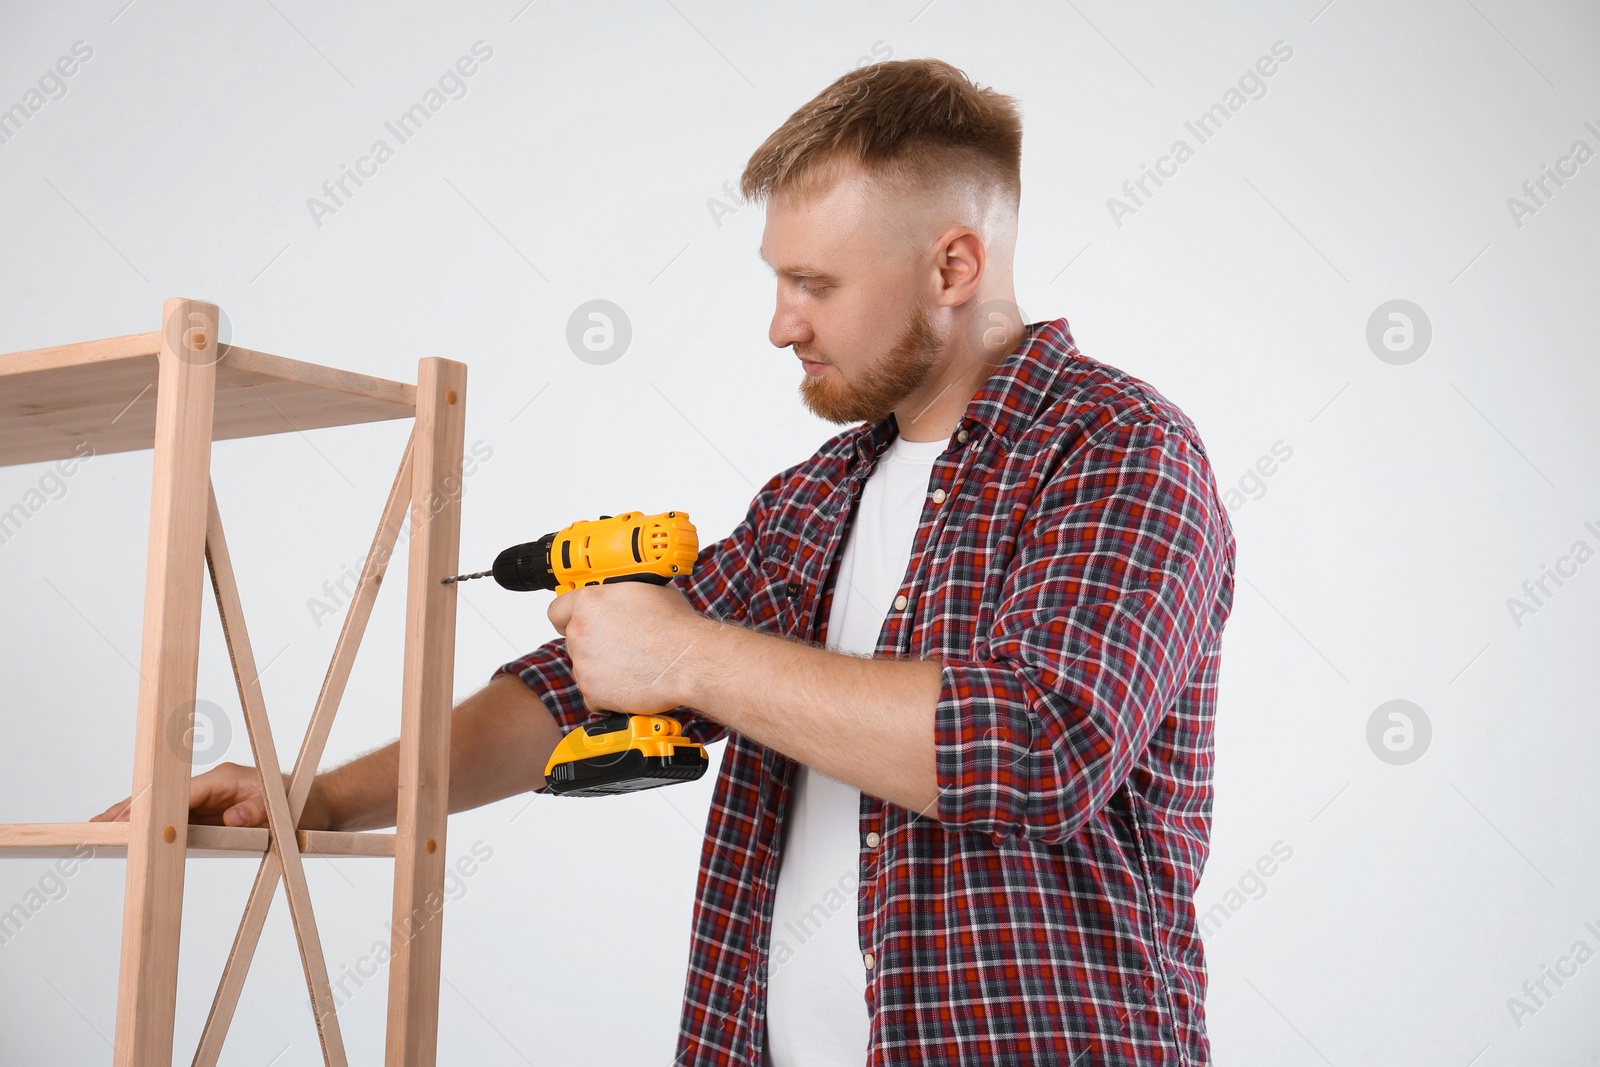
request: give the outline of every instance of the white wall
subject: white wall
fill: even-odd
[[[467,440],[493,449],[465,490],[462,566],[486,566],[500,548],[579,518],[632,508],[689,510],[707,538],[728,532],[759,483],[834,432],[799,406],[792,357],[767,343],[772,283],[755,257],[762,211],[712,212],[754,147],[797,106],[859,60],[939,55],[1020,100],[1027,126],[1018,297],[1030,319],[1068,315],[1084,352],[1145,378],[1192,415],[1233,498],[1240,568],[1218,706],[1215,835],[1199,902],[1209,910],[1210,1026],[1218,1064],[1505,1064],[1593,1062],[1600,962],[1524,994],[1579,943],[1600,951],[1600,866],[1593,844],[1600,527],[1593,319],[1600,162],[1588,162],[1536,211],[1515,218],[1506,201],[1580,142],[1600,151],[1600,10],[1576,3],[1419,2],[965,4],[943,0],[775,8],[686,0],[577,8],[573,4],[319,5],[297,0],[217,5],[111,1],[87,5],[8,5],[0,20],[0,107],[10,107],[81,40],[93,54],[0,150],[5,254],[0,259],[0,352],[153,329],[166,296],[218,302],[239,344],[404,380],[432,353],[470,364]],[[447,909],[440,1040],[443,1062],[667,1062],[672,1054],[709,776],[693,785],[592,804],[523,796],[452,818],[448,853],[493,850]],[[0,548],[4,744],[0,744],[0,819],[85,819],[128,791],[148,500],[148,453],[92,458]],[[213,469],[280,747],[294,750],[338,628],[305,606],[366,547],[406,432],[401,423],[218,444]],[[123,863],[91,860],[0,949],[0,1061],[89,1063],[110,1058]],[[292,934],[276,903],[223,1062],[317,1063]],[[189,864],[177,1054],[187,1064],[254,865],[219,860]],[[461,589],[456,692],[465,697],[501,663],[551,637],[542,595],[516,596],[484,581]],[[336,978],[385,936],[389,863],[343,860],[310,865],[324,942]],[[327,755],[341,761],[396,733],[401,595],[384,592]],[[306,201],[353,163],[478,40],[493,57],[335,213],[314,220]],[[624,308],[634,334],[624,358],[600,367],[575,359],[564,338],[574,308],[599,297]],[[1433,339],[1420,360],[1393,366],[1368,347],[1368,318],[1395,298],[1423,308]],[[1420,706],[1432,729],[1423,758],[1395,766],[1368,747],[1368,720],[1396,698]],[[232,715],[232,746],[211,757],[251,761],[214,615],[208,606],[199,693]],[[1293,53],[1205,144],[1185,129],[1278,42]],[[386,992],[382,973],[351,996],[341,1018],[353,1059],[377,1062]],[[1507,601],[1582,541],[1585,562],[1530,614],[1515,619]],[[1107,203],[1182,138],[1194,154],[1128,214]],[[49,862],[0,862],[0,908],[30,898]],[[46,467],[0,470],[0,509],[29,498]]]

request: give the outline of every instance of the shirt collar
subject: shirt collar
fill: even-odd
[[[1025,338],[997,367],[970,402],[949,443],[950,448],[960,447],[963,432],[970,436],[981,428],[996,438],[1004,451],[1010,452],[1056,393],[1051,387],[1067,365],[1081,356],[1065,317],[1028,324]],[[873,462],[897,433],[897,420],[892,413],[882,419],[860,424],[853,433],[852,442],[858,460]]]

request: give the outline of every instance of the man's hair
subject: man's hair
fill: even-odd
[[[992,89],[977,87],[962,71],[939,59],[921,58],[875,63],[844,74],[789,117],[751,156],[740,181],[741,196],[752,202],[794,194],[802,197],[825,189],[846,169],[855,164],[872,177],[908,189],[932,175],[965,174],[1002,191],[1014,207],[1020,199],[1021,121],[1015,100]]]

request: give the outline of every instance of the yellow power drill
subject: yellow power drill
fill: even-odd
[[[699,554],[697,532],[686,513],[673,511],[652,515],[634,512],[578,522],[533,541],[513,546],[500,553],[490,570],[441,579],[447,584],[491,575],[504,588],[520,591],[553,590],[559,595],[584,586],[634,580],[665,586],[674,576],[691,572]],[[710,762],[703,746],[683,736],[681,725],[672,717],[606,712],[602,722],[572,730],[554,749],[544,771],[551,794],[600,797],[700,779]]]

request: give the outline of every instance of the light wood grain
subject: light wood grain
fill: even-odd
[[[214,488],[209,495],[206,557],[265,804],[272,851],[283,880],[293,929],[298,942],[323,1058],[327,1067],[347,1067],[347,1060],[305,875],[295,836],[295,817],[290,808],[266,709]]]
[[[416,432],[414,428],[405,448],[336,643],[330,663],[298,755],[287,798],[294,823],[298,825],[311,785],[402,523],[411,491],[412,459]],[[212,1067],[217,1063],[282,871],[275,852],[264,857],[252,887],[191,1066]],[[388,855],[393,856],[393,835],[385,835],[389,844]]]
[[[257,877],[195,1063],[214,1064],[277,883],[284,882],[328,1064],[346,1062],[301,860],[314,856],[394,857],[395,871],[386,1064],[429,1067],[436,1063],[456,589],[437,580],[457,571],[466,367],[434,356],[419,361],[416,386],[241,348],[217,348],[218,308],[204,302],[173,298],[163,304],[162,323],[193,323],[189,334],[163,330],[0,355],[0,466],[138,449],[155,449],[132,790],[127,822],[0,824],[0,857],[124,857],[127,862],[114,1053],[117,1064],[170,1064],[186,857],[245,856],[258,858]],[[210,478],[211,441],[416,416],[416,420],[289,781],[284,785]],[[307,831],[296,827],[402,522],[411,520],[396,833]],[[268,828],[187,825],[192,713],[198,664],[202,569],[208,562],[267,806]]]
[[[91,849],[93,858],[125,858],[131,825],[125,822],[63,822],[0,824],[0,858],[88,858],[82,850]],[[192,824],[186,827],[186,851],[189,858],[256,858],[267,852],[271,832],[265,827],[234,827]],[[386,832],[295,831],[299,850],[305,856],[392,858],[394,852],[394,834]]]
[[[181,355],[163,341],[159,355],[160,384],[155,423],[151,508],[132,787],[114,1049],[120,1062],[141,1065],[171,1063],[186,848],[181,828],[187,826],[192,740],[189,730],[197,679],[203,557],[206,531],[214,365]],[[216,321],[216,306],[177,298],[165,301],[164,316],[203,314]]]
[[[398,810],[388,1012],[385,1053],[385,1067],[433,1067],[436,1059],[449,781],[449,762],[457,586],[441,584],[441,577],[458,573],[466,367],[454,361],[429,356],[419,362],[417,390],[417,436],[410,512],[411,532],[399,754]]]
[[[159,372],[158,352],[162,331],[0,355],[0,466],[152,448],[154,442]],[[221,440],[413,417],[416,386],[228,345],[214,364],[215,396],[211,440]]]

